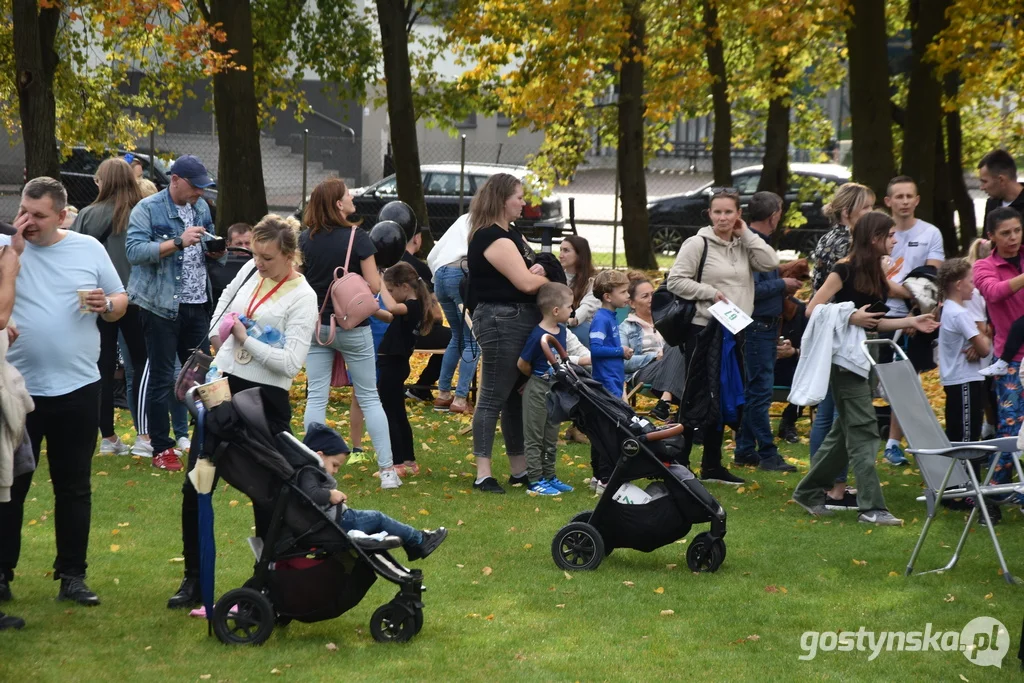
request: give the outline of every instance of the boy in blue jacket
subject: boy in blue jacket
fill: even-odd
[[[593,317],[590,332],[590,343],[592,363],[592,376],[598,381],[614,396],[623,398],[625,379],[624,360],[633,357],[633,348],[621,344],[616,316],[616,309],[626,306],[629,300],[628,288],[629,280],[625,273],[613,270],[605,270],[598,274],[594,281],[593,294],[602,302],[602,308],[597,311]]]

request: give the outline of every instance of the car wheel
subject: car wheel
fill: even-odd
[[[683,234],[679,228],[671,226],[663,226],[655,225],[650,228],[652,247],[655,254],[660,254],[673,256],[677,254],[684,240]]]

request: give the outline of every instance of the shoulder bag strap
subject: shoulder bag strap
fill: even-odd
[[[355,232],[358,228],[355,226],[350,226],[350,237],[347,249],[345,261],[342,267],[344,274],[347,274],[349,271],[348,267],[352,252]]]
[[[702,276],[708,253],[708,241],[707,237],[702,236],[704,243],[702,255],[700,260],[696,278],[697,283],[702,281]]]
[[[111,225],[107,227],[107,229],[102,233],[98,239],[99,242],[104,245],[112,232],[113,226],[111,222]]]
[[[335,327],[336,323],[333,314],[330,319],[330,332],[326,341],[320,339],[320,325],[325,312],[327,303],[331,300],[333,287],[341,278],[338,277],[338,270],[342,270],[342,278],[350,272],[348,268],[354,243],[355,230],[359,229],[355,226],[350,226],[350,237],[347,248],[345,261],[342,266],[339,266],[334,269],[332,281],[327,290],[317,318],[316,331],[315,337],[318,344],[322,346],[330,345],[335,340]]]

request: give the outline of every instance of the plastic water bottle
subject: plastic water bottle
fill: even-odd
[[[264,326],[262,334],[260,338],[263,342],[272,347],[283,348],[284,344],[284,335],[279,330],[269,325]]]
[[[215,363],[211,362],[206,377],[206,382],[211,382],[221,377],[221,372]]]

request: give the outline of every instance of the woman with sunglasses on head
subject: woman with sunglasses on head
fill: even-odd
[[[682,245],[666,281],[668,290],[678,296],[696,302],[696,311],[684,344],[683,352],[688,371],[683,402],[684,406],[719,398],[708,395],[707,386],[701,387],[694,378],[693,360],[696,353],[703,357],[707,346],[717,340],[716,330],[709,323],[719,326],[708,310],[714,303],[728,300],[750,316],[754,305],[754,287],[753,272],[766,272],[779,266],[778,254],[764,240],[750,230],[742,219],[738,194],[731,188],[716,188],[711,198],[709,210],[712,226],[702,228]],[[685,450],[688,457],[696,436],[703,436],[701,480],[736,485],[744,483],[742,479],[733,475],[722,463],[722,443],[725,426],[716,420],[713,424],[688,424],[685,431]],[[742,332],[737,338],[734,353],[737,362],[742,364]],[[698,274],[705,249],[706,255],[702,271]],[[723,353],[721,363],[728,361]],[[684,418],[687,411],[680,409]]]

